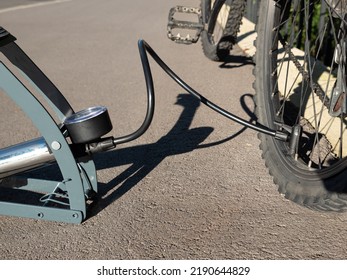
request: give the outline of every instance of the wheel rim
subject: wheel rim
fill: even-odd
[[[272,12],[273,25],[268,27],[272,38],[267,49],[271,49],[268,64],[270,78],[266,81],[267,87],[270,91],[268,107],[270,118],[274,122],[268,124],[277,129],[286,126],[301,125],[303,133],[298,146],[298,153],[293,156],[288,156],[289,149],[288,144],[274,140],[275,146],[285,164],[306,179],[312,178],[312,174],[321,178],[329,177],[340,172],[347,167],[347,141],[345,104],[346,70],[346,46],[341,46],[347,42],[347,38],[342,18],[346,15],[335,13],[328,4],[325,8],[320,5],[320,1],[302,1],[298,0],[288,1],[277,1],[277,5]],[[334,50],[340,44],[339,59],[338,64],[326,50],[329,42]],[[338,101],[332,101],[335,93]]]

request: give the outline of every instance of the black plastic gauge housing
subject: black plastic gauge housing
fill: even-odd
[[[112,130],[112,124],[106,107],[102,106],[94,106],[75,113],[64,120],[64,124],[68,132],[72,142],[77,144],[88,143],[92,142],[100,138]]]

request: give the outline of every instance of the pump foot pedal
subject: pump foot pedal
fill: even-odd
[[[202,16],[201,9],[197,8],[181,6],[177,6],[170,9],[167,28],[168,32],[168,38],[177,43],[189,44],[196,43],[199,39],[201,33],[204,28],[202,21]],[[191,18],[190,14],[191,15],[197,15],[197,21],[192,21],[184,20],[185,16]],[[182,19],[177,19],[177,15],[180,18],[184,18]]]

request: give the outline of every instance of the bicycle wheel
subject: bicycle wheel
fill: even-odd
[[[279,141],[267,136],[260,135],[262,155],[275,183],[279,185],[279,191],[291,200],[314,209],[342,211],[347,209],[347,173],[346,96],[346,47],[347,43],[346,22],[342,19],[347,18],[345,9],[337,11],[332,8],[333,3],[341,0],[330,0],[325,2],[320,0],[261,0],[257,28],[258,36],[256,42],[255,70],[256,112],[259,123],[277,130],[297,131],[297,136],[292,133],[290,143]]]
[[[223,60],[229,53],[236,41],[242,19],[243,14],[246,4],[246,0],[202,0],[201,4],[203,17],[206,27],[201,34],[202,47],[205,55],[210,59],[216,61]]]

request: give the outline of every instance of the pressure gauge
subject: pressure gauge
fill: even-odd
[[[64,123],[71,139],[73,143],[79,144],[80,143],[89,143],[98,139],[106,134],[112,130],[112,124],[106,107],[102,106],[95,106],[83,110],[73,114],[65,119]]]

